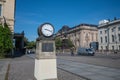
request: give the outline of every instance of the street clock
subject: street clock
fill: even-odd
[[[45,23],[41,25],[38,29],[38,35],[41,36],[43,35],[45,37],[49,37],[53,36],[54,32],[54,27],[49,23]]]
[[[58,80],[57,77],[56,57],[56,53],[55,40],[53,34],[54,36],[54,28],[52,24],[48,23],[43,23],[45,24],[41,24],[38,28],[38,35],[39,35],[37,39],[36,40],[36,49],[35,64],[34,75],[36,80]],[[49,63],[49,65],[47,64],[45,63]]]

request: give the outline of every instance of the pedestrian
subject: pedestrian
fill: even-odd
[[[28,50],[28,54],[32,53],[30,52],[32,51]]]
[[[71,56],[74,56],[73,48],[71,48]]]

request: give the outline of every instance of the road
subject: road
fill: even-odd
[[[74,61],[82,63],[90,64],[95,65],[107,67],[116,68],[120,69],[120,63],[119,65],[120,61],[120,54],[95,54],[95,56],[70,56],[70,54],[63,54],[65,55],[61,54],[57,56],[58,59],[67,60]]]
[[[61,55],[57,55],[57,59],[67,60],[72,61],[83,63],[95,65],[100,66],[108,67],[113,68],[120,69],[120,63],[119,65],[120,61],[120,54],[95,54],[95,56],[70,56],[70,54],[59,54]],[[32,54],[28,56],[31,56],[29,57],[35,58],[35,54]]]
[[[120,80],[120,55],[118,54],[97,54],[94,56],[70,56],[70,54],[65,55],[61,54],[63,55],[58,55],[57,58],[57,67],[64,70],[77,75],[83,77],[87,79],[94,80]],[[34,59],[34,54],[30,57],[33,57]]]
[[[94,56],[70,56],[70,54],[66,54],[68,55],[58,55],[57,58],[57,64],[58,68],[61,68],[65,70],[73,73],[86,78],[93,80],[120,80],[120,54],[97,54]]]

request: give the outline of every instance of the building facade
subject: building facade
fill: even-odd
[[[61,30],[61,33],[60,31],[55,35],[58,37],[63,38],[61,39],[66,39],[66,38],[71,40],[77,50],[79,46],[80,47],[84,47],[89,48],[90,47],[90,43],[93,42],[97,42],[98,40],[98,30],[96,25],[86,24],[81,24],[79,25],[78,25],[72,28],[67,28],[69,27],[65,28],[68,30]]]
[[[120,50],[120,19],[116,19],[118,20],[108,21],[104,20],[103,22],[99,24],[98,29],[98,36],[99,46],[99,50],[114,50],[112,51],[116,50]]]
[[[13,40],[13,44],[15,48],[14,52],[12,49],[12,55],[16,53],[15,51],[17,50],[18,51],[23,51],[24,47],[24,39],[23,41],[24,37],[24,31],[21,33],[15,33],[14,31],[15,17],[15,12],[16,0],[0,0],[0,24],[4,25],[2,24],[6,23],[7,23],[7,24],[11,31],[13,35],[11,37]]]
[[[6,22],[9,27],[12,33],[13,32],[14,34],[14,29],[15,15],[15,0],[0,0],[0,21],[1,23],[5,23]]]

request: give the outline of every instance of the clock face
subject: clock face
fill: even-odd
[[[42,25],[41,31],[44,36],[49,37],[53,35],[54,31],[54,27],[50,24],[46,23],[47,24]]]

